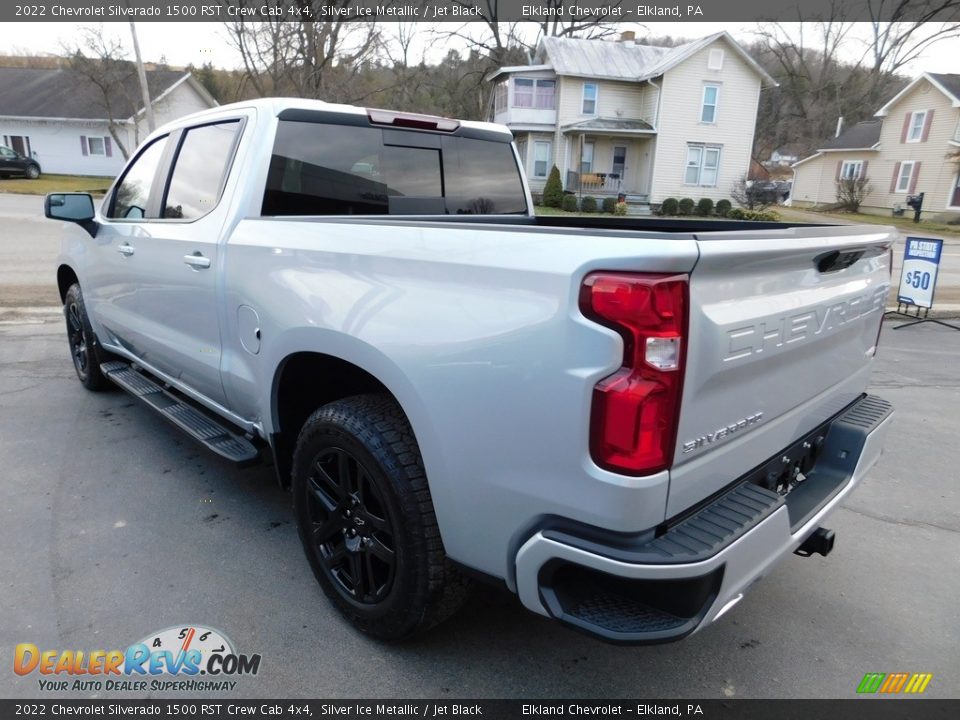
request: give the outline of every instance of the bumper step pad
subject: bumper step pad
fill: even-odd
[[[220,456],[233,462],[244,464],[256,461],[260,457],[257,448],[245,437],[230,430],[198,409],[168,391],[162,386],[127,363],[119,361],[101,364],[101,372],[119,387],[138,398],[193,438]]]
[[[541,602],[551,616],[576,629],[614,643],[645,644],[677,640],[696,629],[719,595],[726,565],[720,564],[708,572],[695,566],[718,554],[786,505],[791,532],[797,532],[852,480],[869,435],[891,416],[892,405],[875,396],[863,396],[848,407],[737,480],[728,490],[653,530],[631,536],[593,528],[549,527],[539,531],[544,539],[600,557],[632,565],[690,565],[689,573],[707,573],[689,576],[679,573],[657,579],[641,576],[610,575],[569,558],[548,559],[540,568],[537,581]],[[799,479],[781,493],[771,489],[784,486],[777,477],[785,468]]]

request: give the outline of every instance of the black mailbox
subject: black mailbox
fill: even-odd
[[[914,222],[919,222],[924,198],[924,193],[922,192],[916,195],[909,195],[906,199],[906,204],[914,210]]]

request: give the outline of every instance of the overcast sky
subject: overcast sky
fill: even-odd
[[[221,68],[234,68],[240,65],[239,55],[227,44],[225,28],[220,23],[198,22],[161,23],[148,22],[136,24],[144,61],[158,61],[163,57],[172,65],[202,64],[208,61]],[[0,23],[0,54],[61,54],[62,43],[77,44],[78,30],[84,23],[19,23]],[[739,40],[749,41],[758,26],[754,24],[732,23],[665,23],[649,23],[648,29],[629,23],[623,23],[623,29],[635,29],[638,34],[668,35],[693,39],[725,29]],[[914,75],[924,71],[949,73],[960,71],[960,39],[951,39],[935,45],[905,70]],[[437,62],[451,47],[427,31],[439,27],[431,23],[419,23],[423,27],[418,52],[425,53],[428,62]],[[106,31],[130,46],[129,23],[116,22],[104,24]],[[854,37],[844,49],[849,60],[859,59],[866,46]],[[859,23],[858,33],[861,39],[867,36],[867,23]],[[389,22],[380,25],[387,34],[392,30]],[[799,23],[786,24],[796,33]]]

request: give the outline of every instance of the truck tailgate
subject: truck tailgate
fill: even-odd
[[[893,229],[852,226],[721,233],[697,236],[701,256],[690,278],[690,313],[686,367],[674,465],[671,471],[667,516],[674,516],[732,482],[853,402],[866,388],[890,281],[890,248],[895,236]]]

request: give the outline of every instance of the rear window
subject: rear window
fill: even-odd
[[[281,120],[279,124],[270,165],[262,209],[263,215],[446,214],[526,214],[525,194],[510,144],[500,142],[399,130]]]

